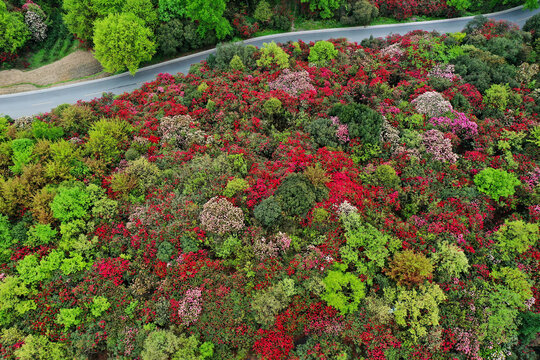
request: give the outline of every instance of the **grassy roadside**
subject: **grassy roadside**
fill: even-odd
[[[27,60],[29,64],[28,68],[27,68],[22,71],[29,71],[54,62],[61,59],[66,56],[70,54],[78,49],[78,41],[73,38],[73,36],[67,37],[69,38],[57,39],[52,47],[47,49],[43,48],[35,52],[31,53],[27,55]]]
[[[102,75],[107,73],[105,71],[101,71],[101,72],[95,74],[77,78],[72,78],[74,79],[60,81],[45,85],[37,84],[29,82],[25,82],[17,83],[1,86],[0,85],[0,89],[10,88],[13,87],[23,85],[31,85],[37,88],[46,88],[51,87],[55,85],[66,83],[68,83],[74,81],[89,79]],[[110,75],[114,75],[116,74],[112,74]]]

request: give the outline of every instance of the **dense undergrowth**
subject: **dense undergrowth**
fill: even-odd
[[[536,36],[509,25],[478,18],[461,33],[442,35],[420,31],[352,44],[340,39],[331,42],[270,44],[261,49],[225,44],[206,62],[193,66],[188,75],[165,75],[133,92],[60,107],[38,118],[2,119],[0,151],[0,352],[4,358],[35,359],[248,359],[537,359],[534,349],[540,324],[538,222],[540,218],[540,143],[538,70],[535,48]]]

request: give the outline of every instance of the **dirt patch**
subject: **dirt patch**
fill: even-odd
[[[39,86],[45,86],[61,82],[56,86],[65,85],[67,81],[74,79],[79,79],[72,82],[76,82],[88,80],[88,78],[82,79],[81,78],[99,74],[93,78],[105,77],[109,74],[102,73],[103,69],[101,65],[93,56],[90,52],[79,50],[55,62],[30,71],[10,70],[0,71],[0,94],[6,94],[39,89]]]

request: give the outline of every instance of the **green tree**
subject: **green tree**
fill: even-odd
[[[0,52],[5,52],[14,53],[26,43],[30,36],[30,32],[23,19],[22,13],[8,12],[5,2],[1,1],[0,6]]]
[[[138,69],[140,63],[151,59],[156,50],[156,46],[153,40],[153,34],[151,30],[145,26],[143,20],[131,13],[123,13],[121,14],[110,14],[104,19],[96,21],[94,30],[95,57],[102,64],[106,71],[113,73],[127,68],[131,74],[135,74]]]
[[[334,270],[328,271],[328,275],[322,280],[325,288],[325,293],[320,297],[343,314],[355,312],[358,308],[360,302],[365,296],[365,283],[358,277],[354,274],[349,272],[345,272],[347,265],[335,263]]]
[[[232,32],[232,28],[228,20],[223,16],[228,0],[193,0],[187,1],[186,8],[186,15],[194,21],[198,21],[199,24],[198,31],[201,36],[205,36],[208,31],[215,30],[216,35],[219,40],[223,39]]]
[[[152,0],[128,0],[123,3],[122,12],[127,13],[131,13],[135,15],[142,20],[143,20],[146,25],[152,27],[157,24],[157,13],[151,1]]]
[[[97,17],[97,14],[92,5],[92,0],[63,0],[62,6],[64,11],[63,20],[69,31],[74,34],[79,38],[83,40],[91,40],[93,35],[93,30],[94,22]]]
[[[301,0],[301,3],[309,2],[310,10],[315,11],[319,10],[321,18],[329,18],[333,16],[333,11],[339,8],[344,0]]]

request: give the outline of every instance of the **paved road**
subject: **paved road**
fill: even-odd
[[[110,92],[117,94],[132,91],[146,82],[153,81],[158,73],[188,73],[191,64],[200,62],[215,50],[208,50],[199,53],[143,68],[134,77],[127,73],[106,78],[40,90],[0,96],[0,114],[6,114],[14,118],[46,112],[63,103],[74,103],[80,100],[90,100],[96,97],[100,97],[103,92]],[[272,41],[279,42],[296,41],[300,39],[306,42],[312,41],[325,40],[332,38],[346,38],[352,41],[358,42],[371,36],[378,37],[384,37],[391,34],[404,34],[410,31],[419,29],[429,31],[437,31],[441,33],[461,31],[472,17],[400,24],[308,31],[271,35],[247,40],[243,42],[261,47],[263,43]],[[512,21],[522,27],[527,19],[536,13],[540,13],[540,8],[533,11],[524,10],[521,6],[510,10],[486,15],[492,19]]]

